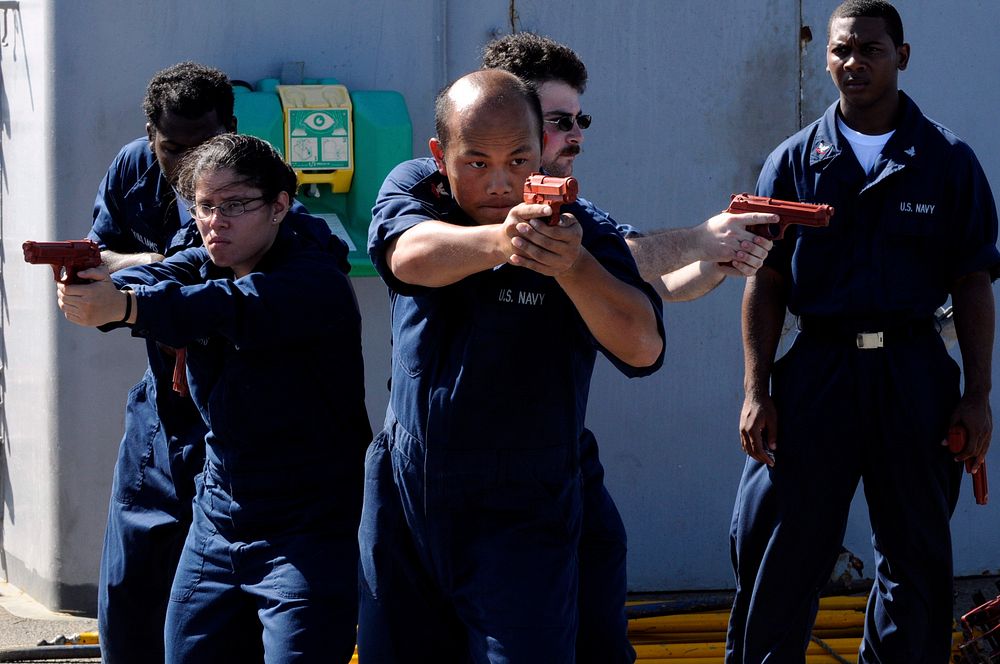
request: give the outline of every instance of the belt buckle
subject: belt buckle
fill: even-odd
[[[856,344],[858,349],[875,349],[884,347],[884,333],[880,331],[878,332],[868,332],[858,333],[856,336]]]

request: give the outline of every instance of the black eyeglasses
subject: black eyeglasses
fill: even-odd
[[[203,221],[210,219],[216,209],[223,217],[237,217],[249,212],[259,209],[262,205],[251,208],[246,207],[246,204],[255,201],[264,200],[263,196],[249,199],[227,201],[215,206],[204,204],[195,204],[188,208],[188,212],[197,219]]]
[[[591,115],[581,113],[575,116],[571,115],[563,115],[555,120],[545,120],[546,123],[555,124],[560,131],[565,132],[571,131],[575,122],[579,126],[581,130],[586,129],[591,125],[592,119]]]

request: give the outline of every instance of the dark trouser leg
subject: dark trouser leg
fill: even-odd
[[[149,389],[152,376],[148,375],[130,391],[126,407],[125,430],[117,461],[102,554],[99,588],[98,615],[102,653],[106,664],[163,661],[163,629],[170,587],[191,520],[190,489],[185,489],[180,499],[172,476],[169,445]],[[199,444],[204,431],[199,425],[185,429],[184,434]],[[177,478],[179,484],[193,484],[192,476]]]
[[[879,437],[863,476],[873,532],[876,562],[876,581],[869,600],[864,638],[859,661],[867,664],[904,662],[915,664],[938,664],[948,661],[951,644],[952,602],[952,555],[949,520],[956,504],[963,468],[940,443],[945,436],[950,413],[958,399],[958,369],[939,346],[937,339],[930,339],[927,347],[907,352],[886,353],[880,406]]]
[[[241,590],[232,565],[230,542],[218,533],[207,512],[213,512],[211,498],[205,496],[206,489],[199,478],[193,520],[175,576],[166,617],[165,644],[167,662],[171,664],[242,664],[262,661],[261,629],[253,599]]]
[[[354,653],[358,612],[357,592],[358,586],[357,568],[358,562],[357,528],[328,521],[325,530],[296,533],[237,546],[232,554],[240,569],[243,590],[256,599],[262,629],[266,664],[348,664]]]
[[[519,664],[523,663],[570,664],[574,663],[578,623],[578,555],[581,507],[577,446],[558,448],[451,453],[451,462],[440,476],[441,506],[449,506],[444,528],[434,530],[434,538],[448,544],[447,576],[459,619],[466,625],[470,655],[476,664]]]
[[[776,463],[773,469],[748,458],[740,484],[731,528],[731,546],[737,589],[727,637],[727,664],[794,663],[805,661],[805,652],[818,606],[818,593],[828,579],[841,546],[851,502],[860,475],[859,450],[862,445],[860,429],[855,425],[854,376],[848,352],[813,344],[800,338],[791,352],[776,365],[772,381],[778,416]]]
[[[381,432],[369,447],[365,464],[365,489],[359,538],[361,562],[360,605],[358,628],[358,650],[360,664],[430,664],[467,661],[464,631],[452,608],[445,603],[419,558],[400,495],[394,480],[388,432]]]
[[[583,515],[579,552],[579,629],[576,648],[577,664],[630,664],[635,661],[635,652],[628,641],[627,624],[624,607],[627,594],[627,577],[626,573],[627,541],[625,528],[615,503],[604,485],[604,470],[600,463],[597,443],[592,433],[585,429],[580,441],[580,460],[582,484]]]

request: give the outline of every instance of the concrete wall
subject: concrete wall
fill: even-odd
[[[414,153],[426,154],[434,94],[449,79],[476,67],[481,43],[514,27],[547,33],[579,50],[592,76],[583,107],[595,117],[577,172],[588,196],[623,220],[647,228],[694,225],[722,208],[731,192],[751,189],[768,150],[836,98],[822,67],[826,18],[836,2],[824,0],[696,0],[550,3],[534,0],[320,2],[146,2],[23,0],[8,15],[8,43],[0,48],[0,345],[4,455],[0,475],[3,502],[1,566],[11,580],[51,607],[92,609],[106,506],[126,392],[143,371],[142,347],[123,333],[103,335],[61,321],[47,271],[21,263],[21,241],[84,236],[97,183],[119,146],[142,133],[141,99],[147,79],[158,69],[185,58],[207,62],[247,81],[278,75],[284,62],[303,61],[306,76],[334,76],[353,89],[399,89],[414,120]],[[663,371],[649,379],[627,382],[602,361],[597,370],[589,422],[601,442],[610,486],[630,530],[630,575],[634,589],[693,589],[731,586],[726,537],[731,506],[743,458],[736,435],[743,380],[737,313],[743,285],[734,281],[699,302],[667,307],[668,355]],[[987,129],[1000,92],[996,87],[999,46],[988,38],[1000,9],[984,0],[946,9],[929,0],[911,0],[902,8],[914,59],[902,82],[929,114],[971,140],[995,186],[1000,189],[1000,137]],[[376,426],[382,419],[388,370],[388,321],[384,289],[376,279],[356,281],[365,321],[369,413]],[[1000,535],[981,526],[1000,517],[1000,507],[976,508],[965,495],[955,521],[957,571],[968,574],[1000,567]],[[872,568],[865,513],[860,508],[852,519],[847,544]],[[811,25],[815,40],[799,51],[799,20]]]

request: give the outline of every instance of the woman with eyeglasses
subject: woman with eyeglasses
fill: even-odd
[[[95,283],[59,287],[59,304],[68,320],[84,326],[129,326],[135,334],[187,349],[189,389],[208,427],[206,466],[197,479],[194,518],[174,581],[167,613],[165,638],[167,662],[231,662],[234,640],[261,639],[265,663],[350,661],[354,648],[357,613],[357,532],[362,492],[364,450],[371,437],[364,399],[359,310],[347,275],[346,246],[317,218],[289,209],[297,185],[294,172],[268,144],[250,136],[227,134],[211,139],[186,155],[180,169],[179,192],[189,200],[204,246],[184,251],[160,263],[118,271],[111,278],[103,267],[79,273]]]

